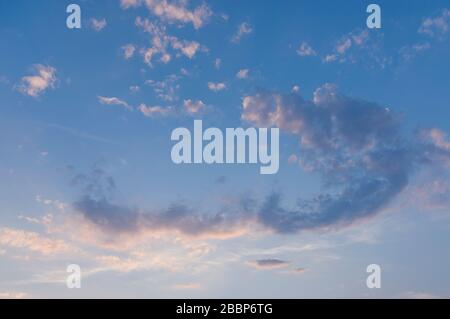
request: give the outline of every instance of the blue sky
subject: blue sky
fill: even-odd
[[[449,108],[450,1],[378,1],[382,11],[382,29],[367,29],[367,1],[214,1],[132,0],[80,1],[82,29],[67,29],[66,22],[68,1],[1,1],[0,6],[0,102],[0,297],[130,297],[299,298],[322,297],[398,298],[449,297],[448,259],[450,186],[447,176],[450,163]],[[172,130],[178,127],[192,128],[194,119],[202,119],[204,127],[280,127],[280,170],[274,175],[259,175],[259,165],[175,165],[170,158]],[[382,289],[366,288],[366,266],[375,263],[382,267]],[[68,264],[79,264],[82,270],[82,289],[68,289],[65,283]]]

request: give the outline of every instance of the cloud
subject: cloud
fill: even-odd
[[[311,56],[316,56],[317,54],[315,50],[306,42],[302,42],[298,50],[297,49],[297,54],[302,57]]]
[[[164,116],[168,115],[172,113],[172,108],[168,107],[154,106],[148,106],[144,104],[140,104],[139,109],[139,111],[143,114],[148,117],[160,116]]]
[[[164,209],[142,209],[114,203],[112,199],[116,189],[114,180],[100,168],[95,166],[90,174],[79,174],[75,176],[71,184],[76,187],[81,188],[83,195],[72,205],[76,213],[83,218],[84,222],[96,227],[98,231],[116,236],[118,240],[122,240],[121,234],[127,237],[151,235],[155,236],[167,233],[174,235],[195,238],[223,239],[241,236],[246,233],[251,216],[247,216],[232,214],[228,215],[223,212],[201,214],[192,210],[182,203],[175,203]]]
[[[145,81],[145,84],[151,87],[156,95],[156,97],[166,102],[173,102],[178,100],[178,96],[177,93],[180,88],[179,81],[180,77],[176,75],[168,75],[164,79],[160,81],[154,80],[149,80]]]
[[[169,50],[170,49],[174,50],[178,56],[183,55],[190,59],[194,58],[198,51],[202,49],[201,45],[195,41],[182,40],[174,36],[168,35],[165,27],[146,19],[142,19],[141,17],[137,17],[135,21],[135,25],[151,35],[151,47],[145,49],[141,49],[141,53],[144,58],[144,62],[151,66],[152,65],[152,61],[155,55],[159,55],[162,62],[167,63],[171,60],[171,56]]]
[[[249,265],[258,269],[275,269],[282,268],[286,267],[290,265],[290,262],[278,259],[259,259],[261,260],[257,260],[249,262]]]
[[[207,87],[208,85],[209,90],[216,92],[221,91],[226,89],[226,84],[222,82],[215,83],[213,82],[208,82]]]
[[[123,54],[125,59],[129,59],[132,58],[135,52],[136,48],[133,44],[127,44],[123,46],[122,45]]]
[[[249,75],[249,69],[242,69],[237,72],[236,77],[239,79],[247,79]]]
[[[428,42],[419,42],[412,45],[402,47],[399,52],[404,61],[409,61],[419,54],[429,50],[431,48],[431,44]]]
[[[99,32],[104,29],[107,25],[106,19],[105,18],[99,19],[92,18],[90,21],[90,24],[93,29],[98,32]]]
[[[127,9],[133,7],[137,7],[141,5],[142,4],[142,0],[120,0],[121,7],[125,9]]]
[[[278,127],[286,133],[297,136],[302,154],[300,158],[301,167],[308,171],[318,173],[328,191],[309,200],[300,198],[294,208],[283,208],[282,195],[275,192],[266,197],[259,211],[259,221],[268,227],[283,233],[295,232],[306,229],[338,227],[350,224],[356,220],[372,216],[379,212],[403,191],[408,184],[415,169],[425,163],[445,164],[450,158],[450,154],[447,149],[447,142],[441,133],[421,133],[422,139],[407,140],[400,135],[400,122],[398,116],[388,108],[369,102],[340,95],[335,86],[328,84],[316,89],[313,100],[305,100],[297,94],[281,94],[264,90],[243,98],[242,120],[258,127]]]
[[[104,105],[112,105],[119,106],[123,107],[128,110],[132,110],[132,107],[126,102],[116,97],[107,97],[99,96],[97,97],[100,103]]]
[[[0,245],[5,247],[25,249],[31,252],[35,252],[45,256],[51,256],[64,253],[70,253],[76,251],[73,247],[62,240],[58,239],[53,239],[47,238],[37,233],[27,231],[8,228],[0,228]]]
[[[183,103],[184,109],[185,111],[190,114],[197,114],[205,110],[206,106],[201,100],[194,101],[190,99],[186,99],[188,100],[184,100],[184,105]]]
[[[129,89],[131,92],[135,93],[140,91],[140,86],[136,85],[132,85],[134,86],[130,86]]]
[[[450,9],[443,9],[438,16],[430,17],[424,19],[418,30],[419,33],[426,35],[430,37],[443,38],[450,30],[449,26],[450,20]]]
[[[205,4],[199,6],[192,10],[187,8],[187,1],[183,1],[153,0],[121,0],[121,4],[122,8],[127,9],[131,7],[137,7],[144,3],[149,11],[156,16],[162,21],[170,23],[188,24],[191,23],[195,29],[199,29],[205,24],[212,14],[211,9]]]
[[[333,51],[325,55],[322,60],[325,63],[331,63],[335,62],[344,63],[356,63],[361,61],[370,66],[374,65],[383,68],[392,62],[390,58],[385,55],[382,50],[383,46],[383,33],[373,33],[366,29],[362,30],[358,29],[344,35],[338,40],[334,46]]]
[[[239,24],[237,31],[233,36],[231,40],[231,42],[235,43],[239,43],[242,37],[243,37],[252,33],[253,31],[253,30],[250,24],[246,22]]]
[[[33,68],[36,73],[35,75],[26,76],[22,78],[22,83],[17,87],[20,93],[28,95],[32,97],[37,97],[48,89],[54,89],[57,80],[56,75],[56,69],[50,66],[40,65],[42,64],[38,64],[33,66]]]

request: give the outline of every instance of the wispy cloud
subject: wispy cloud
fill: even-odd
[[[120,106],[128,110],[132,110],[133,108],[126,102],[116,97],[109,97],[99,96],[97,97],[99,102],[104,105],[109,105]]]
[[[252,33],[253,31],[253,29],[249,23],[245,22],[239,25],[235,34],[232,36],[231,41],[231,42],[235,43],[239,43],[243,37]]]
[[[55,239],[47,238],[37,233],[22,230],[7,228],[0,228],[0,244],[5,247],[25,249],[31,252],[35,252],[45,256],[50,256],[58,254],[74,252],[75,250],[72,246],[59,239]]]

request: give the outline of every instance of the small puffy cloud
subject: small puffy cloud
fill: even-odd
[[[120,0],[121,7],[125,9],[127,9],[131,7],[137,7],[141,5],[142,4],[142,0]]]
[[[226,89],[226,84],[222,82],[215,83],[213,82],[208,82],[208,84],[207,85],[210,90],[216,92],[221,91]]]
[[[261,269],[275,269],[282,268],[286,267],[290,265],[290,262],[278,259],[259,259],[261,260],[257,260],[249,262],[249,265],[253,266],[254,268]]]
[[[171,59],[171,50],[175,51],[174,53],[177,57],[183,55],[191,59],[202,49],[203,49],[199,42],[184,40],[167,34],[165,27],[158,24],[147,19],[142,19],[141,17],[137,17],[135,21],[136,26],[143,30],[145,32],[151,34],[151,47],[141,49],[140,51],[144,58],[144,62],[152,67],[152,61],[155,56],[160,56],[160,61],[167,64]]]
[[[140,91],[140,87],[137,85],[132,85],[134,86],[130,86],[129,89],[131,92],[135,93]]]
[[[306,42],[302,42],[298,50],[297,49],[297,54],[302,57],[311,56],[316,56],[317,54],[315,50]]]
[[[36,74],[34,75],[26,76],[22,78],[21,83],[17,88],[19,92],[28,96],[37,97],[48,89],[54,89],[57,81],[56,74],[56,69],[50,66],[38,64],[33,67]]]
[[[291,93],[296,93],[296,94],[300,93],[300,86],[298,85],[294,85],[291,90],[293,92]]]
[[[147,0],[143,1],[139,0],[121,0],[121,4],[122,8],[127,9],[131,7],[139,7],[143,2],[150,12],[161,20],[170,23],[187,24],[191,23],[195,29],[201,28],[207,21],[212,14],[211,9],[205,4],[199,6],[194,9],[189,9],[187,6],[188,2],[183,0],[179,1],[157,0]]]
[[[192,59],[200,48],[200,44],[198,42],[192,41],[181,41],[175,38],[173,38],[171,42],[172,48],[175,49],[180,50],[184,55],[190,59]]]
[[[328,63],[330,63],[336,61],[338,59],[337,55],[333,54],[329,54],[324,57],[323,62]]]
[[[418,30],[419,33],[432,37],[442,38],[444,36],[449,32],[450,28],[450,9],[443,9],[439,15],[433,17],[429,17],[424,19]]]
[[[123,107],[128,110],[132,110],[132,107],[126,102],[116,97],[109,97],[99,96],[97,97],[100,103],[104,105],[114,105]]]
[[[249,74],[249,69],[242,69],[237,72],[236,77],[239,79],[244,79],[248,78]]]
[[[90,20],[90,24],[93,29],[98,32],[104,29],[107,25],[106,19],[105,18],[99,19],[93,18]]]
[[[237,31],[233,36],[231,40],[231,42],[235,43],[239,43],[242,37],[243,37],[252,33],[253,31],[253,30],[250,24],[246,22],[239,24]]]
[[[183,105],[185,111],[190,114],[197,114],[202,112],[206,107],[206,105],[200,100],[192,101],[194,100],[188,99],[186,101],[185,99]]]
[[[169,107],[153,106],[148,106],[144,104],[140,104],[139,109],[139,111],[143,114],[148,117],[161,116],[165,116],[171,113],[172,111],[173,110]]]
[[[132,58],[135,52],[136,48],[133,44],[127,44],[123,46],[122,47],[123,55],[125,59],[128,59]]]

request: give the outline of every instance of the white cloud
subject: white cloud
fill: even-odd
[[[226,89],[226,84],[221,82],[217,83],[212,82],[208,82],[208,84],[207,85],[210,90],[216,92],[221,91],[225,89]]]
[[[193,101],[190,99],[186,100],[184,100],[184,107],[185,111],[191,114],[196,114],[202,112],[205,108],[206,106],[201,100]]]
[[[135,52],[136,48],[133,44],[127,44],[123,46],[122,45],[123,54],[125,59],[129,59],[132,58]]]
[[[121,4],[122,8],[127,9],[131,7],[137,7],[144,3],[149,11],[163,21],[170,23],[177,23],[186,24],[191,23],[195,29],[201,28],[212,14],[211,9],[205,4],[199,6],[192,10],[187,8],[187,1],[183,0],[178,1],[158,0],[121,0]]]
[[[171,40],[171,44],[173,49],[176,49],[181,51],[184,55],[190,59],[192,59],[195,55],[200,47],[200,43],[193,41],[181,41],[174,37],[172,37]]]
[[[424,34],[433,37],[441,37],[445,35],[449,32],[450,28],[449,23],[450,25],[450,9],[443,9],[441,13],[437,16],[424,19],[418,31],[420,34]]]
[[[140,91],[140,87],[137,85],[132,85],[134,86],[130,86],[129,88],[131,92],[135,93]]]
[[[303,57],[310,56],[316,56],[317,54],[315,50],[306,42],[302,42],[297,52],[298,55]]]
[[[90,20],[91,26],[94,30],[98,32],[104,29],[107,25],[106,18],[98,19],[93,18]]]
[[[191,59],[194,57],[201,48],[201,46],[198,42],[183,40],[173,36],[168,35],[165,27],[152,22],[150,20],[137,17],[135,23],[141,29],[151,35],[151,47],[145,49],[141,49],[141,52],[144,57],[144,60],[146,64],[152,65],[152,61],[155,55],[160,55],[160,62],[167,63],[171,60],[171,56],[169,52],[170,49],[175,50],[177,56],[183,55]]]
[[[238,29],[235,35],[234,34],[231,40],[233,43],[237,43],[240,42],[241,38],[246,35],[250,34],[254,31],[253,30],[250,24],[245,22],[243,23],[241,23],[238,27]]]
[[[159,116],[164,116],[169,114],[173,111],[172,110],[170,107],[152,106],[148,106],[144,104],[140,104],[139,109],[139,111],[143,114],[148,117]]]
[[[121,106],[127,109],[128,110],[132,110],[132,107],[126,102],[118,98],[114,97],[108,97],[98,96],[98,99],[101,104],[106,105],[114,105]]]
[[[237,72],[236,77],[239,79],[244,79],[248,78],[249,74],[249,69],[242,69]]]
[[[142,1],[140,0],[121,0],[121,7],[125,9],[127,9],[131,7],[137,7],[141,5]]]
[[[19,92],[33,97],[37,97],[44,92],[49,88],[53,89],[55,86],[57,80],[56,75],[56,69],[50,66],[46,66],[40,64],[33,66],[33,68],[37,74],[23,77],[21,83],[18,87]]]

